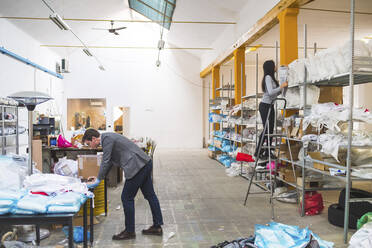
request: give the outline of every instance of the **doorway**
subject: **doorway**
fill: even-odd
[[[116,106],[113,111],[114,127],[114,132],[121,134],[127,137],[129,136],[130,132],[129,120],[130,108],[128,107]]]

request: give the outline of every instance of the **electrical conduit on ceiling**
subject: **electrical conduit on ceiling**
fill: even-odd
[[[33,67],[42,71],[58,78],[63,79],[63,77],[62,75],[52,71],[31,61],[6,49],[4,47],[0,47],[0,53],[1,53],[15,59]]]

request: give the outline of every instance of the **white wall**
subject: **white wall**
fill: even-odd
[[[65,76],[65,98],[106,98],[107,110],[107,121],[108,131],[112,130],[113,122],[113,106],[119,106],[130,107],[130,137],[137,137],[147,136],[155,139],[161,148],[202,148],[202,82],[199,76],[200,63],[199,59],[183,51],[166,50],[162,52],[161,57],[162,64],[158,69],[155,65],[157,50],[95,49],[95,53],[101,60],[107,71],[99,71],[95,60],[78,51],[69,56],[71,73]],[[68,113],[64,104],[64,116]],[[67,137],[71,136],[71,132],[67,132]]]
[[[44,72],[34,69],[34,68],[2,54],[0,54],[0,69],[1,67],[0,80],[1,89],[0,97],[5,97],[18,91],[30,91],[34,90],[44,92],[50,94],[55,100],[39,105],[35,110],[44,113],[58,114],[57,106],[61,106],[63,98],[63,80],[58,79]],[[46,48],[40,48],[40,43],[8,21],[0,18],[0,46],[1,46],[15,53],[51,70],[55,70],[55,63],[60,59],[58,55]],[[27,127],[27,111],[24,109],[20,109],[20,125]],[[20,144],[27,144],[27,135],[21,135]],[[25,151],[24,146],[21,151]]]
[[[204,52],[204,53],[201,59],[201,70],[205,69],[208,65],[212,63],[217,57],[230,47],[245,33],[261,18],[280,1],[278,0],[248,0],[246,5],[242,9],[239,14],[237,18],[237,25],[228,26],[215,42],[211,46],[214,50]]]

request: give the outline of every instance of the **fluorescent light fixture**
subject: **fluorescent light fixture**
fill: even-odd
[[[103,71],[105,71],[105,68],[101,65],[99,65],[99,69]]]
[[[70,28],[66,23],[57,13],[54,13],[49,16],[49,18],[62,30],[70,30]]]
[[[84,47],[83,51],[86,55],[91,57],[92,56],[93,56],[89,50],[85,48]]]

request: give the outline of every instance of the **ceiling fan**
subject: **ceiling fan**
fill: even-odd
[[[111,21],[111,28],[107,29],[108,28],[91,28],[94,30],[106,30],[110,32],[108,33],[112,33],[116,35],[118,35],[120,34],[116,31],[128,28],[126,27],[122,26],[124,27],[115,28],[113,27],[114,25],[114,21]]]

